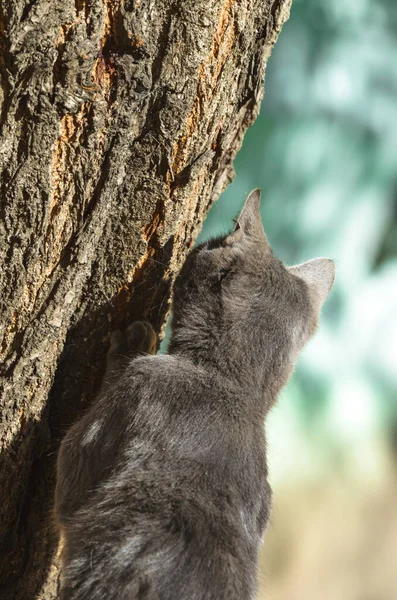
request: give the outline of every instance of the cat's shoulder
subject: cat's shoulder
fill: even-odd
[[[130,380],[134,380],[134,386],[142,387],[140,386],[148,387],[154,390],[159,387],[180,393],[184,390],[199,393],[201,389],[207,393],[216,393],[216,390],[224,387],[222,379],[213,372],[205,367],[195,363],[188,359],[179,355],[167,354],[157,354],[159,355],[143,356],[135,359],[127,370],[126,375]]]
[[[188,359],[178,355],[164,354],[159,354],[155,355],[150,355],[139,357],[133,360],[130,366],[129,371],[130,375],[135,376],[145,376],[160,375],[169,379],[177,379],[189,377],[200,378],[205,378],[209,376],[206,370],[202,367],[193,363]]]

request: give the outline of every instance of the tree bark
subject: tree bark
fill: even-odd
[[[51,516],[56,449],[66,428],[88,404],[98,387],[110,330],[136,319],[149,319],[159,332],[167,316],[171,283],[209,207],[233,177],[232,162],[246,130],[257,116],[262,95],[266,62],[289,9],[289,0],[0,0],[1,207],[0,244],[1,325],[0,534],[0,598],[56,598],[58,569],[54,555],[58,543]]]

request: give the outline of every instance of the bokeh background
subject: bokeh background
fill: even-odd
[[[262,213],[267,235],[277,255],[289,265],[318,256],[333,257],[337,266],[336,284],[324,307],[320,329],[302,356],[294,376],[268,422],[269,458],[274,499],[273,515],[265,541],[261,569],[261,600],[397,600],[397,0],[293,0],[290,21],[285,25],[268,64],[265,96],[260,117],[248,132],[235,164],[236,179],[211,210],[199,240],[228,231],[248,192],[256,187],[262,188]]]

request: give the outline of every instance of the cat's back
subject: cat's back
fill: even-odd
[[[174,486],[189,497],[201,502],[204,512],[217,496],[218,507],[229,501],[239,504],[245,502],[257,502],[266,476],[265,442],[263,424],[249,409],[243,391],[234,383],[214,373],[179,356],[160,355],[155,357],[144,357],[136,360],[127,376],[135,381],[135,392],[139,399],[135,405],[130,436],[124,450],[125,468],[120,475],[120,480],[131,481],[139,479],[139,489],[143,480],[149,486],[144,493],[154,498],[157,490],[162,488],[158,497],[174,496]],[[141,496],[135,488],[133,494],[135,499]],[[224,490],[229,499],[225,501]]]
[[[97,443],[91,455],[104,461],[95,483],[95,491],[73,512],[73,529],[68,532],[68,554],[75,557],[65,570],[65,583],[78,580],[80,591],[76,598],[92,598],[92,590],[115,591],[109,598],[137,598],[169,600],[180,597],[215,600],[219,598],[250,598],[259,532],[258,521],[262,502],[261,485],[264,469],[263,460],[257,460],[252,434],[241,413],[238,388],[178,355],[141,356],[130,363],[109,395],[102,398],[100,404],[108,407],[107,418],[97,419],[95,432],[86,428],[86,451]],[[169,572],[174,574],[170,589]]]
[[[163,354],[158,354],[139,357],[133,360],[126,369],[121,384],[127,386],[133,382],[135,388],[143,386],[150,392],[158,392],[160,397],[167,396],[173,393],[177,393],[181,389],[193,391],[199,386],[204,389],[211,389],[216,381],[216,377],[202,366],[195,364],[190,360],[179,355]]]
[[[238,445],[240,438],[244,437],[245,443],[249,443],[251,437],[262,430],[262,423],[250,409],[250,403],[247,399],[247,391],[242,390],[236,382],[222,376],[214,370],[191,361],[181,355],[161,355],[141,357],[133,361],[126,371],[123,379],[120,383],[120,395],[131,409],[131,415],[136,429],[142,432],[147,428],[151,437],[157,431],[167,439],[183,444],[188,438],[193,445],[195,440],[207,447],[213,443],[230,440],[234,445]]]

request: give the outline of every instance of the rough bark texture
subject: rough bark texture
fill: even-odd
[[[232,162],[245,131],[257,115],[262,94],[266,61],[289,10],[288,0],[0,0],[1,207],[0,246],[1,258],[1,372],[0,487],[1,491],[0,598],[56,598],[57,589],[56,536],[51,523],[55,454],[64,430],[92,398],[98,385],[110,329],[140,318],[149,319],[158,330],[166,320],[171,281],[209,207],[233,176]]]

